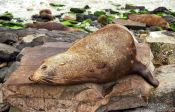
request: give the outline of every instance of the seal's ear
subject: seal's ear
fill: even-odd
[[[135,60],[133,64],[132,72],[137,74],[141,76],[149,83],[155,87],[158,87],[159,83],[159,82],[155,77],[154,78],[152,74],[145,65],[140,62],[141,61]]]

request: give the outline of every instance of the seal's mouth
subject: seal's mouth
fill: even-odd
[[[46,77],[40,76],[38,74],[31,74],[33,75],[29,76],[29,80],[35,82],[40,83],[53,84],[55,83],[53,81],[52,78],[47,77],[49,78]]]

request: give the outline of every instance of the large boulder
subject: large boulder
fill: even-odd
[[[160,84],[158,88],[154,89],[151,93],[150,97],[149,97],[147,106],[131,109],[123,111],[121,112],[174,112],[175,110],[175,78],[175,64],[171,64],[173,65],[168,65],[162,66],[158,68],[155,69],[155,74],[156,78],[160,81]]]
[[[166,31],[156,31],[154,32],[150,32],[150,33],[146,38],[146,42],[149,43],[150,46],[154,56],[154,60],[153,61],[154,65],[158,66],[171,64],[175,64],[175,34],[174,32]]]
[[[2,31],[0,33],[0,43],[5,43],[9,44],[16,43],[18,40],[18,35],[14,33],[10,32]]]
[[[3,85],[3,95],[4,101],[17,108],[25,112],[36,112],[40,111],[47,112],[101,112],[113,110],[117,110],[133,108],[137,107],[146,106],[148,102],[148,97],[152,88],[143,78],[135,74],[133,74],[120,80],[104,84],[87,83],[78,85],[62,86],[52,86],[32,83],[28,78],[39,66],[41,64],[42,60],[48,57],[58,53],[64,52],[72,44],[63,42],[57,42],[55,43],[49,43],[44,45],[31,48],[26,48],[20,53],[24,55],[18,68]],[[154,69],[151,65],[150,61],[151,57],[150,50],[148,46],[141,44],[143,45],[137,45],[138,53],[137,58],[143,62],[153,70]]]
[[[15,60],[17,55],[18,55],[19,51],[19,50],[12,46],[1,43],[0,44],[0,62],[4,62],[13,61]]]

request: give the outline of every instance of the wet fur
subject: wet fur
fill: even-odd
[[[107,26],[91,34],[77,42],[65,52],[48,58],[44,61],[42,65],[38,68],[34,74],[30,76],[30,80],[41,83],[45,83],[57,85],[67,85],[84,83],[89,82],[100,83],[104,83],[116,80],[135,72],[139,73],[141,76],[144,72],[136,72],[139,71],[144,71],[146,68],[139,69],[138,66],[143,65],[140,63],[134,63],[137,62],[135,58],[136,56],[136,50],[133,37],[131,33],[124,27],[120,25],[112,24]],[[143,75],[144,78],[149,80],[150,84],[155,85],[153,86],[158,86],[158,84],[153,77],[150,80],[146,75],[152,75],[150,72]]]

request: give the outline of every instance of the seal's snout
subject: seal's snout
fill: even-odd
[[[36,74],[35,72],[34,75],[33,73],[30,77],[29,75],[29,80],[32,81],[38,82],[37,81],[41,78],[37,75]]]
[[[30,77],[29,75],[29,80],[32,81],[37,81],[35,76],[34,75],[33,73]]]

